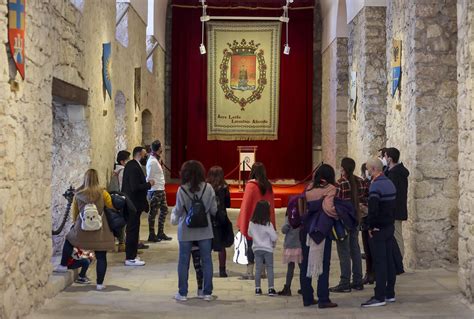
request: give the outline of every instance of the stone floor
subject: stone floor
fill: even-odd
[[[171,242],[154,244],[140,256],[148,263],[145,267],[135,268],[123,266],[123,254],[109,254],[109,262],[106,280],[107,289],[101,292],[95,291],[95,285],[82,286],[75,284],[47,302],[42,308],[28,317],[33,319],[76,318],[112,318],[116,319],[177,318],[264,318],[299,318],[313,316],[320,318],[391,318],[395,319],[410,318],[474,318],[474,307],[467,305],[461,295],[457,285],[457,277],[455,269],[440,269],[412,272],[399,276],[397,284],[397,302],[383,307],[371,309],[362,309],[358,306],[373,294],[373,286],[368,286],[364,291],[345,294],[332,294],[331,299],[339,304],[339,308],[322,310],[315,307],[303,308],[301,298],[295,293],[299,287],[298,274],[293,281],[293,297],[255,297],[253,281],[240,281],[237,276],[244,271],[244,266],[228,263],[230,278],[214,278],[214,294],[218,298],[210,303],[193,298],[184,303],[177,303],[172,298],[177,289],[177,240]],[[275,256],[276,262],[276,288],[282,288],[286,271],[286,267],[280,263],[282,237],[281,236]],[[334,247],[331,274],[331,284],[338,283],[339,269]],[[194,271],[191,265],[190,276],[190,296],[194,296],[196,289]],[[176,228],[167,226],[168,233],[176,238]],[[141,233],[142,238],[148,235],[145,225]],[[284,215],[280,210],[278,220],[280,226]],[[88,272],[91,278],[95,277],[94,267]],[[237,213],[234,209],[231,213],[234,221]],[[217,256],[214,256],[214,268],[217,268]],[[143,218],[142,225],[147,222]],[[230,252],[227,260],[231,260]],[[263,285],[266,291],[266,281]]]

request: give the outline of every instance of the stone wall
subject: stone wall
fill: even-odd
[[[457,178],[457,131],[456,108],[456,45],[457,41],[456,14],[456,1],[411,1],[397,0],[390,1],[387,10],[387,76],[389,80],[386,88],[387,104],[387,146],[395,146],[401,150],[401,160],[410,171],[409,204],[409,220],[405,223],[404,236],[406,240],[406,263],[412,267],[428,267],[456,261],[457,241],[457,203],[458,199]],[[391,95],[391,75],[392,39],[402,40],[402,76],[400,90],[393,99]]]
[[[54,0],[48,1],[32,0],[27,2],[26,31],[26,80],[22,80],[15,72],[8,50],[7,32],[1,32],[0,37],[3,50],[0,54],[0,157],[2,163],[0,173],[0,318],[21,318],[42,302],[48,294],[48,279],[51,275],[52,265],[50,261],[52,253],[51,225],[61,217],[56,213],[64,208],[61,195],[65,186],[52,182],[53,170],[55,176],[67,185],[71,183],[77,187],[86,166],[91,166],[99,171],[101,183],[105,186],[112,169],[116,154],[115,137],[116,120],[114,98],[118,91],[123,92],[126,102],[125,113],[126,138],[129,148],[140,144],[142,137],[141,111],[149,110],[153,118],[153,134],[158,138],[164,139],[164,108],[163,104],[164,72],[164,51],[158,48],[153,55],[153,72],[148,71],[146,65],[146,26],[132,7],[127,13],[128,39],[128,48],[118,44],[115,38],[116,4],[115,0],[93,1],[74,1]],[[59,106],[54,113],[56,120],[63,128],[53,131],[52,76],[89,91],[88,105],[74,107],[82,108],[83,122],[77,123],[69,117],[73,111],[70,105]],[[102,46],[104,42],[112,42],[112,99],[103,91],[102,76]],[[134,69],[141,66],[141,105],[135,109],[134,98]],[[71,158],[59,165],[58,149],[64,152],[79,152],[77,161]],[[7,0],[0,0],[0,25],[7,26]],[[74,143],[79,137],[84,143],[90,140],[90,150]],[[55,239],[55,247],[61,247],[60,240]],[[86,161],[79,160],[84,154]]]
[[[347,128],[348,82],[347,38],[336,38],[322,54],[322,107],[321,114],[322,120],[321,124],[322,138],[322,156],[324,162],[334,167],[338,166],[342,157],[346,156],[347,152]]]
[[[357,72],[357,100],[354,110],[350,110],[347,114],[348,120],[348,155],[355,160],[358,168],[371,156],[375,155],[377,150],[385,145],[386,85],[385,56],[386,44],[385,7],[364,7],[349,24],[349,40],[348,44],[349,64],[349,72]],[[356,169],[357,175],[360,169]]]
[[[459,136],[458,140],[459,150],[458,165],[459,163],[459,187],[460,191],[459,206],[459,244],[458,248],[459,266],[459,283],[462,290],[470,301],[474,303],[474,189],[473,185],[474,175],[474,94],[474,87],[472,66],[474,62],[474,5],[472,1],[468,0],[459,0],[457,9],[458,19],[458,42],[457,46],[458,80],[458,97],[457,104]]]

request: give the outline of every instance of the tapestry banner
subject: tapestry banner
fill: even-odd
[[[278,140],[280,64],[280,22],[209,22],[208,27],[208,105],[207,122],[208,140]]]

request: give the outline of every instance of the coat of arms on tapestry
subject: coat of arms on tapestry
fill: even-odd
[[[207,122],[208,140],[276,140],[278,136],[280,52],[280,22],[209,22],[208,27],[208,91]]]

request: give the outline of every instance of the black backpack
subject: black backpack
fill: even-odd
[[[200,197],[196,194],[192,197],[188,194],[184,188],[181,188],[189,199],[191,199],[191,207],[188,211],[184,205],[184,208],[187,214],[185,221],[186,225],[190,228],[201,228],[208,227],[208,219],[206,211],[202,198],[206,189],[207,185],[206,183]]]

